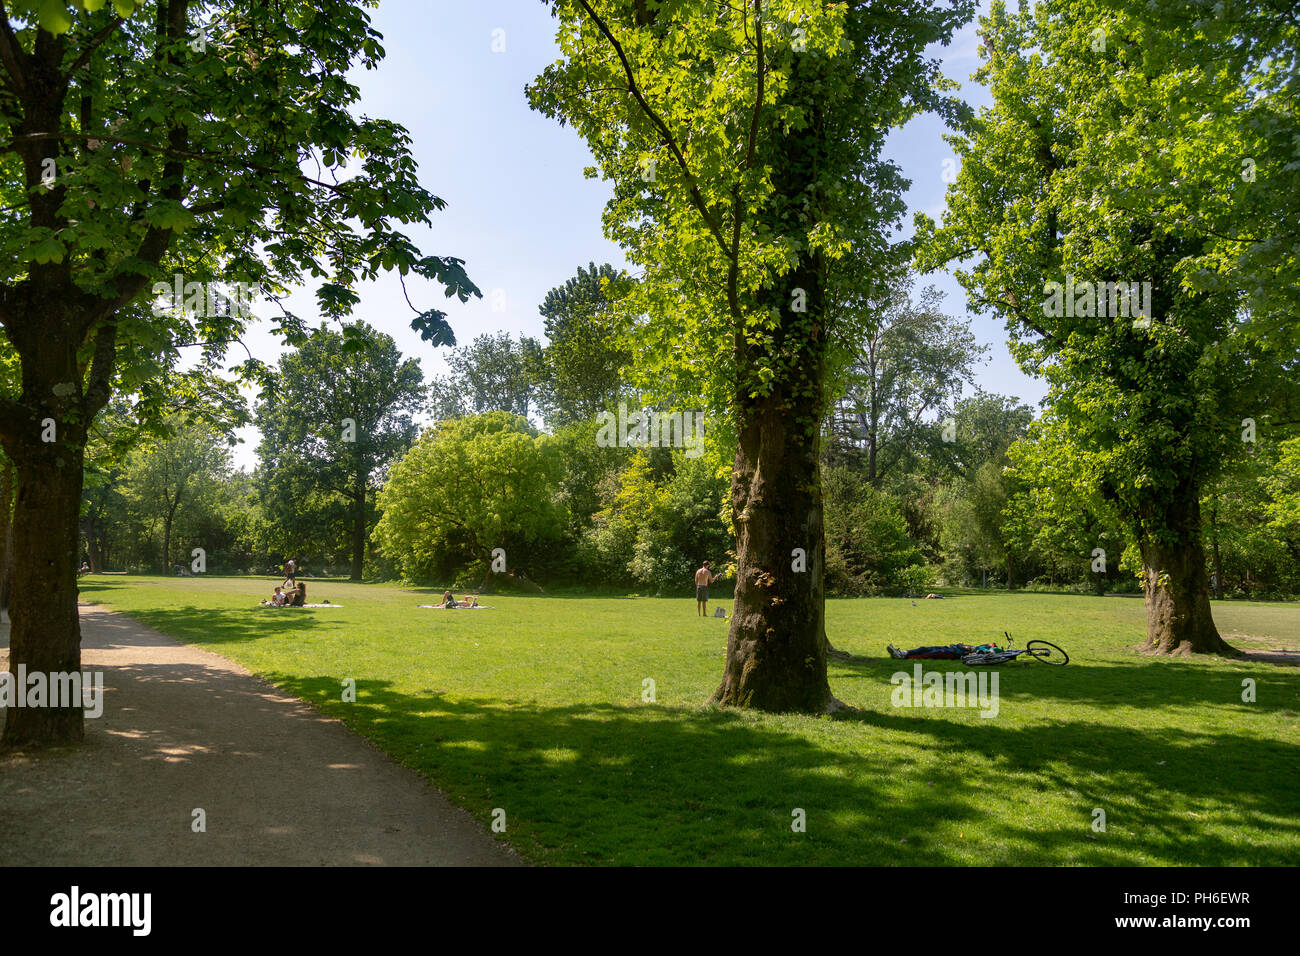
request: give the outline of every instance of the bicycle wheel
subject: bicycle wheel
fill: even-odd
[[[1068,654],[1057,645],[1041,640],[1029,640],[1026,645],[1026,649],[1033,658],[1046,664],[1062,666],[1068,663],[1069,659]]]

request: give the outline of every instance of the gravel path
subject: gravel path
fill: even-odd
[[[82,671],[104,671],[104,715],[87,721],[85,746],[49,754],[0,756],[0,865],[517,865],[520,860],[476,821],[418,775],[399,766],[362,737],[217,655],[189,646],[108,610],[82,605]],[[0,671],[8,668],[8,622],[0,626]],[[192,831],[195,808],[206,811],[206,833]]]

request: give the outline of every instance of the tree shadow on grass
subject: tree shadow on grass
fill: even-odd
[[[1300,748],[1249,738],[1141,730],[1064,721],[1049,728],[976,724],[903,714],[866,712],[838,721],[815,722],[807,732],[774,719],[722,709],[632,708],[603,703],[545,706],[450,696],[437,690],[398,694],[387,681],[359,682],[356,703],[338,703],[338,677],[272,676],[278,685],[342,719],[402,762],[433,779],[485,822],[495,807],[507,812],[509,839],[526,854],[544,861],[631,864],[846,864],[1277,863],[1289,861],[1300,833],[1300,806],[1276,775],[1277,768],[1297,765]],[[989,808],[1005,796],[1008,774],[1037,793],[1073,793],[1066,819],[1042,820],[1031,804],[1011,814]],[[1189,803],[1209,818],[1270,833],[1268,845],[1246,847],[1219,833],[1198,832],[1199,822],[1175,806]],[[1092,809],[1112,807],[1113,839],[1090,840]],[[791,830],[794,810],[806,813],[806,833]]]
[[[309,632],[321,625],[320,614],[330,614],[330,608],[274,608],[255,605],[246,609],[217,609],[190,605],[182,608],[117,611],[96,617],[93,628],[83,627],[83,648],[111,647],[143,643],[140,639],[130,636],[136,623],[161,632],[178,641],[194,641],[198,646],[237,642]],[[122,644],[114,643],[116,633],[124,638]],[[156,643],[166,643],[155,638],[149,638]]]
[[[901,708],[888,712],[860,711],[840,719],[879,729],[909,729],[924,733],[951,748],[981,757],[1000,774],[1031,774],[1042,781],[1042,791],[1076,792],[1087,805],[1107,809],[1115,829],[1145,830],[1148,843],[1184,846],[1190,853],[1177,855],[1179,862],[1222,865],[1232,860],[1259,865],[1281,865],[1294,854],[1300,835],[1300,797],[1278,772],[1300,770],[1300,744],[1230,733],[1205,732],[1179,727],[1142,729],[1074,720],[1051,721],[1047,726],[1018,727],[995,719],[973,723],[914,717]],[[1288,836],[1293,848],[1254,849],[1256,856],[1242,857],[1242,845],[1204,834],[1207,817],[1220,824],[1234,822],[1269,837]],[[1204,809],[1200,816],[1168,806],[1172,795]],[[1077,839],[1078,833],[1058,831],[1054,844]],[[1024,849],[1043,850],[1037,827],[1034,838]],[[1025,806],[1025,821],[1032,821],[1035,807]],[[1114,812],[1118,801],[1132,804],[1126,811]]]
[[[1119,705],[1155,709],[1194,704],[1225,708],[1251,714],[1294,711],[1300,707],[1300,671],[1236,660],[1213,666],[1173,659],[1157,658],[1111,659],[1102,664],[1081,663],[1073,659],[1067,666],[1057,667],[1030,661],[1012,663],[995,668],[972,668],[955,661],[930,660],[926,661],[854,656],[830,661],[832,685],[842,699],[852,701],[854,681],[864,680],[888,685],[894,672],[912,673],[919,662],[926,672],[998,673],[1000,696],[1013,701],[1018,698],[1052,699],[1070,703],[1109,706]],[[1243,702],[1243,681],[1248,677],[1255,682],[1256,702]]]

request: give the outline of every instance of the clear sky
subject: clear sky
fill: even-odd
[[[377,71],[356,70],[352,78],[361,90],[360,113],[399,122],[408,130],[423,185],[448,204],[432,218],[433,228],[407,231],[424,253],[459,256],[485,297],[461,304],[422,280],[407,281],[413,304],[445,310],[460,345],[487,331],[542,336],[542,320],[537,310],[545,294],[591,261],[626,265],[620,250],[602,235],[600,217],[610,184],[582,178],[583,167],[595,164],[578,134],[528,109],[523,87],[559,56],[548,6],[537,0],[383,0],[371,19],[384,38],[385,58]],[[943,208],[943,160],[951,154],[938,119],[922,116],[891,136],[888,154],[912,181],[906,229],[915,210],[937,216]],[[394,337],[402,353],[419,359],[427,379],[444,371],[446,350],[432,348],[410,329],[411,312],[395,276],[360,287],[361,301],[353,315]],[[991,348],[977,378],[978,386],[1035,404],[1046,393],[1043,384],[1020,373],[1004,347],[1005,332],[1000,323],[975,314],[971,323],[977,339]],[[987,91],[967,80],[979,63],[973,22],[946,48],[934,48],[947,75],[964,83],[963,96],[974,106],[988,103]],[[254,327],[245,339],[254,355],[270,361],[283,349],[264,325]],[[965,294],[948,275],[924,278],[946,292],[948,312],[965,316]],[[234,455],[236,466],[252,468],[257,431],[245,428]],[[306,291],[289,299],[291,309],[319,325],[313,296]]]

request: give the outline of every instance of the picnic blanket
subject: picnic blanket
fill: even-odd
[[[448,608],[443,605],[419,605],[420,608],[431,609],[494,609],[494,606],[489,606],[479,605],[472,607],[465,608],[465,607]]]

